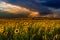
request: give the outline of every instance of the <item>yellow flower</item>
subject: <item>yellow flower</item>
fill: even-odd
[[[8,32],[6,32],[5,31],[4,36],[7,36]]]
[[[15,29],[14,32],[14,33],[18,34],[16,33],[19,33],[19,29]]]
[[[60,26],[60,24],[57,23],[56,26],[58,29]]]
[[[16,23],[16,27],[18,27],[19,23]]]
[[[3,33],[4,31],[4,27],[0,27],[0,33]]]
[[[24,22],[23,25],[26,26],[28,25],[28,22]]]

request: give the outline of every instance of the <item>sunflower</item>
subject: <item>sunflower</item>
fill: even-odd
[[[4,32],[4,34],[2,35],[7,36],[8,34],[8,32]]]
[[[19,33],[19,29],[15,29],[14,32],[14,33],[18,34],[16,33]]]
[[[27,22],[24,22],[23,25],[26,26],[30,23]]]
[[[4,31],[4,27],[0,27],[0,33],[3,33]]]

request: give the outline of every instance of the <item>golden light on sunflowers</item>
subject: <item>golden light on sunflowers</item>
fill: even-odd
[[[30,37],[31,40],[36,38],[36,40],[40,38],[46,40],[54,39],[54,40],[56,39],[54,38],[59,39],[60,35],[60,20],[36,20],[38,21],[35,20],[31,21],[33,20],[28,21],[30,20],[17,20],[19,21],[15,20],[9,21],[10,20],[6,21],[4,20],[6,22],[2,22],[0,25],[0,31],[1,35],[0,36],[7,38],[5,39],[8,40],[8,37],[10,39],[11,38],[13,40],[14,39],[19,40],[17,39],[22,39],[20,38],[21,36],[23,40],[25,38],[27,38],[27,40],[30,40],[28,39],[30,35],[31,39]]]

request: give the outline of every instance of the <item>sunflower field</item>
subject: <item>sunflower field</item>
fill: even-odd
[[[0,21],[0,40],[60,40],[60,20],[14,20],[12,21]]]

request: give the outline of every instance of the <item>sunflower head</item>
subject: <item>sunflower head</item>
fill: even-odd
[[[6,36],[8,35],[8,32],[5,32],[3,33],[5,37]]]
[[[19,33],[19,29],[15,29],[14,32],[14,33],[18,34],[16,33]]]

